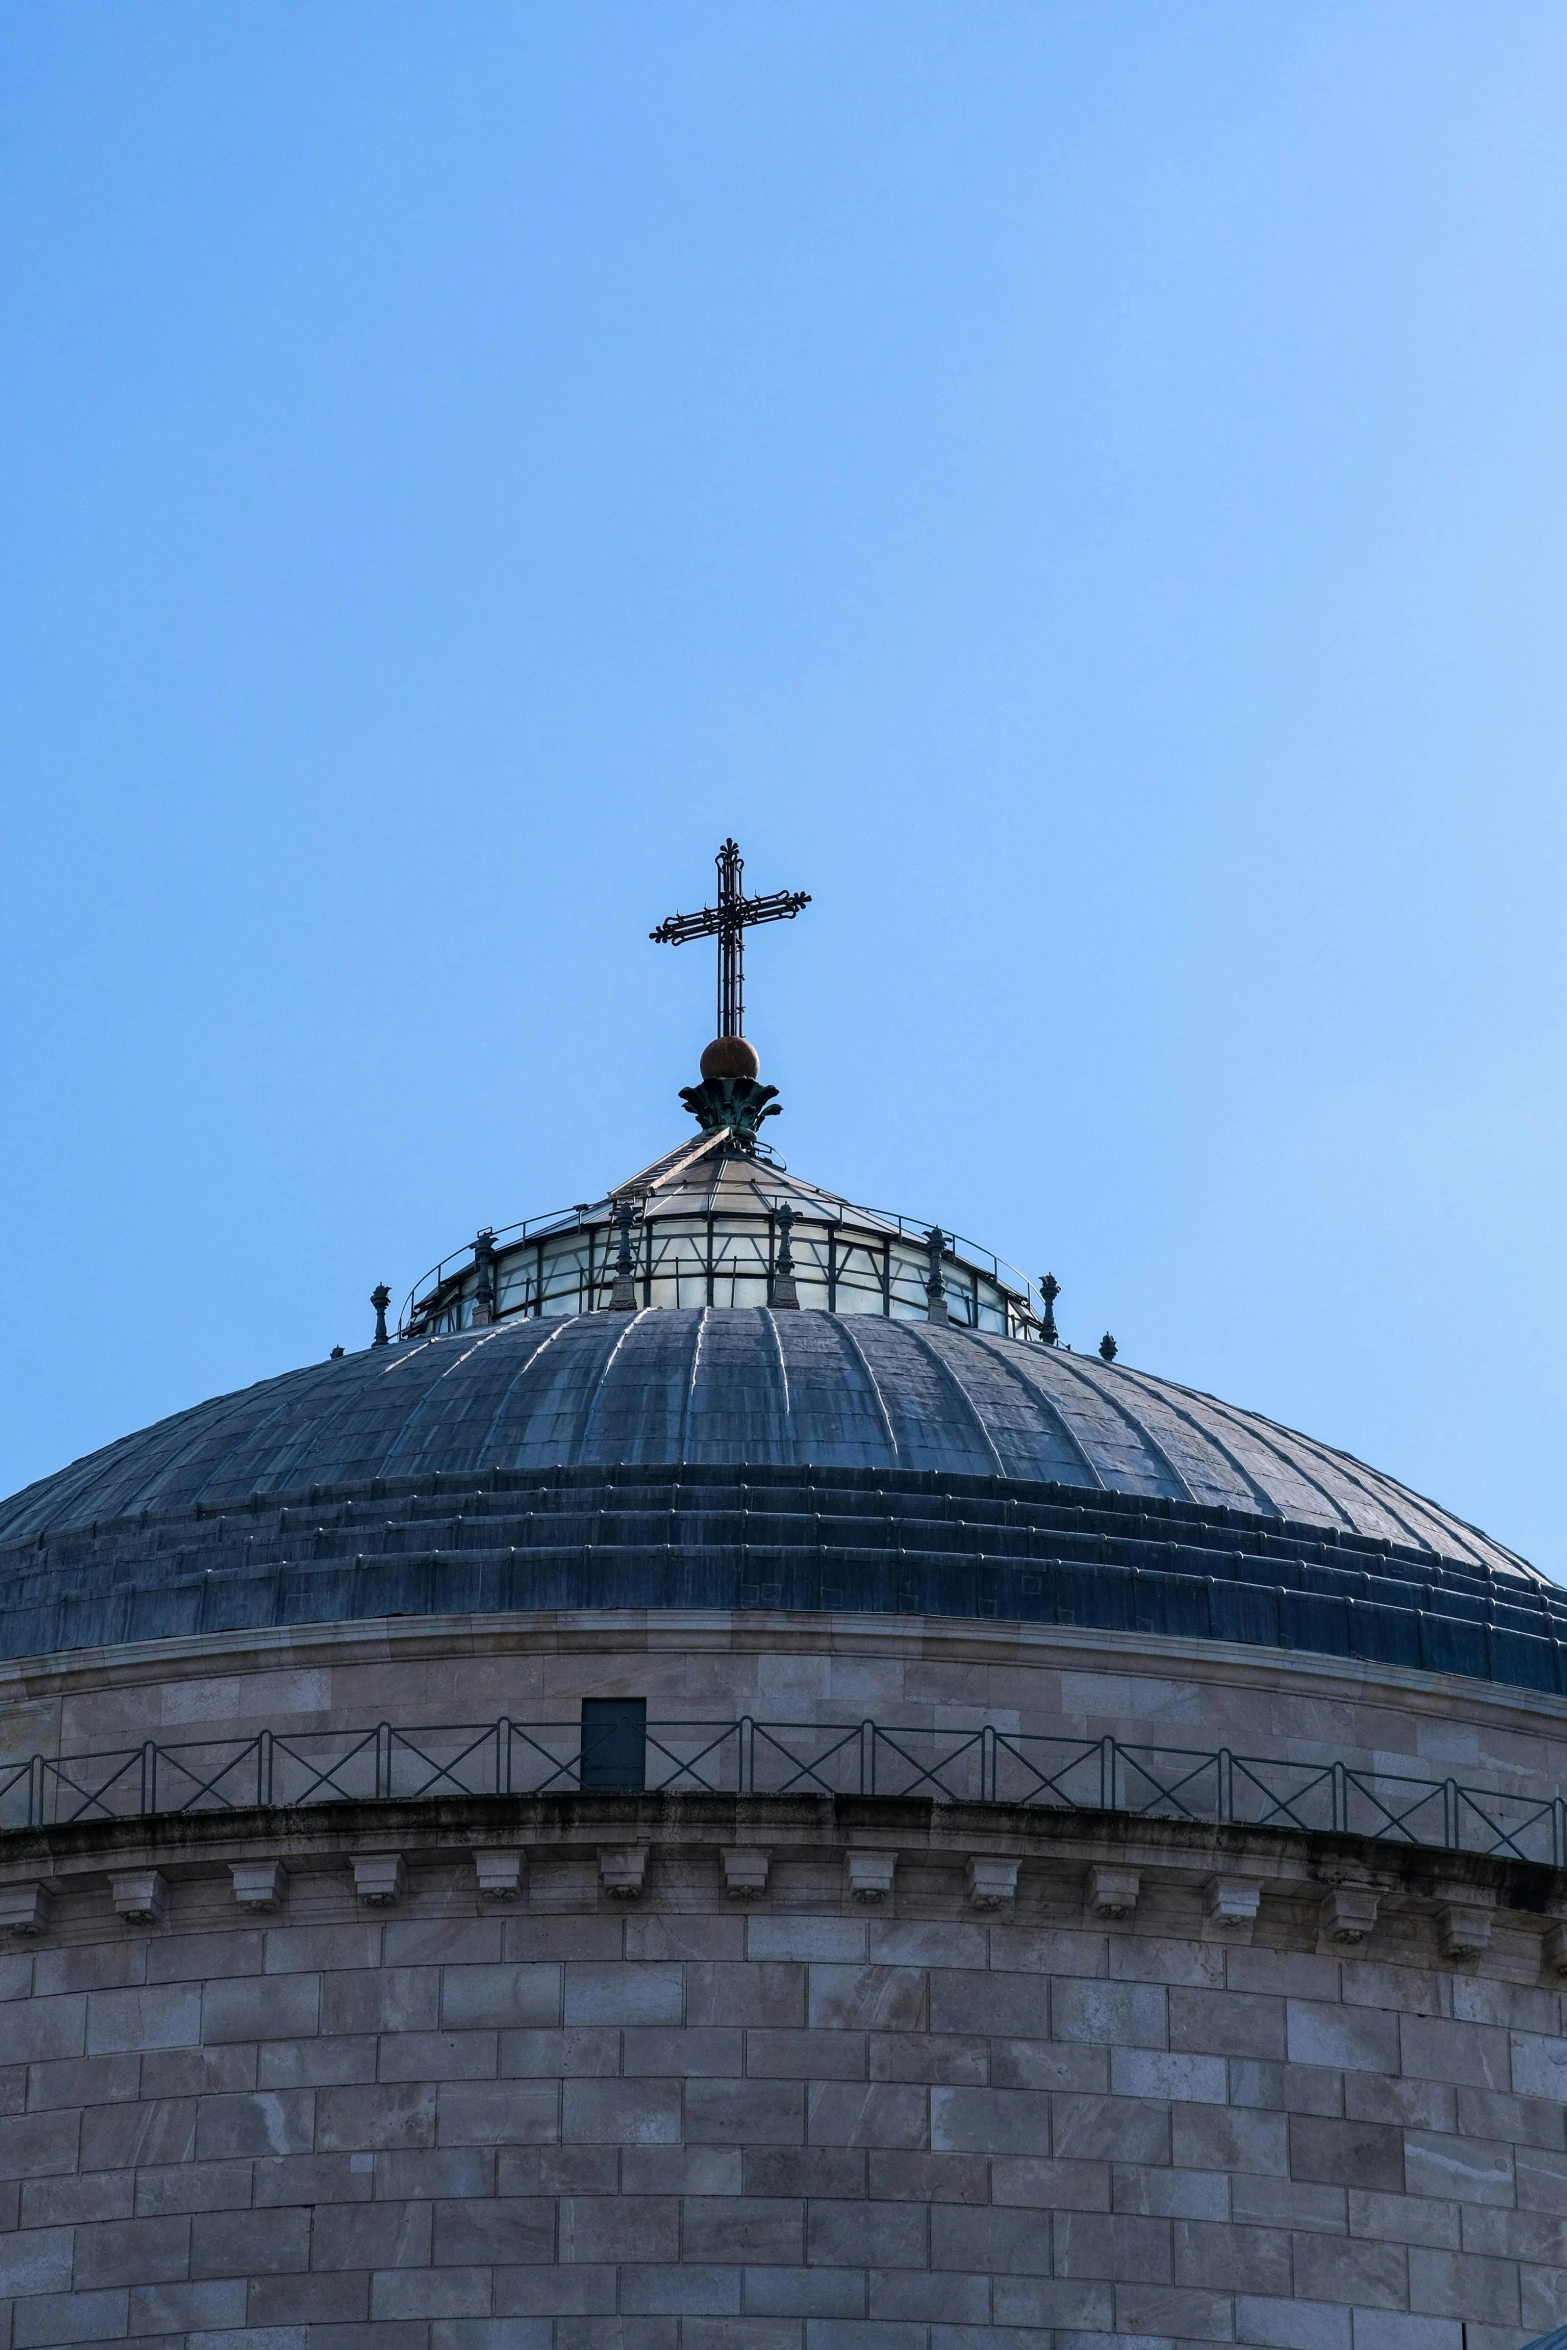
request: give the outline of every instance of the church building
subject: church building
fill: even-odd
[[[659,942],[717,941],[718,1023],[669,1151],[589,1204],[483,1232],[395,1301],[378,1286],[372,1341],[130,1434],[0,1503],[0,2344],[251,2350],[1513,2350],[1567,2319],[1567,1594],[1488,1535],[1351,1456],[1058,1333],[1056,1291],[941,1226],[857,1205],[787,1167],[769,1143],[779,1104],[744,1033],[744,931],[801,912],[801,892],[751,896],[728,841],[713,906],[660,925]]]

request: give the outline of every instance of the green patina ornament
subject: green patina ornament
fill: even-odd
[[[762,1120],[778,1113],[777,1088],[748,1077],[707,1077],[700,1084],[680,1090],[680,1100],[706,1134],[728,1130],[743,1147],[753,1142]]]

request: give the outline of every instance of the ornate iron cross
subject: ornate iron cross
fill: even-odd
[[[696,913],[670,916],[649,934],[653,942],[677,944],[704,937],[718,938],[718,1037],[743,1036],[743,940],[746,927],[794,917],[811,901],[808,893],[783,891],[747,898],[742,887],[743,860],[734,839],[729,838],[717,854],[718,904]]]

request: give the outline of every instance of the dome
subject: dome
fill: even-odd
[[[1557,1644],[1567,1633],[1567,1600],[1531,1568],[1475,1529],[1343,1453],[1137,1369],[953,1323],[751,1306],[526,1316],[368,1349],[197,1406],[91,1455],[0,1505],[0,1652],[13,1654],[216,1629],[460,1609],[593,1606],[846,1607],[1075,1622],[1322,1650],[1567,1690]]]

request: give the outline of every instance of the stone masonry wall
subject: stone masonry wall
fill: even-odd
[[[1478,1961],[1445,1963],[1427,1900],[1386,1900],[1364,1956],[1323,1951],[1309,1872],[1265,1885],[1249,1942],[1204,1918],[1201,1868],[1148,1870],[1133,1919],[1088,1924],[1079,1859],[1026,1854],[1012,1911],[976,1914],[957,1857],[900,1867],[884,1905],[868,1911],[846,1890],[841,1855],[777,1855],[765,1892],[727,1898],[717,1856],[653,1846],[641,1898],[614,1901],[590,1859],[538,1861],[514,1906],[486,1910],[462,1853],[415,1855],[400,1900],[366,1910],[344,1865],[294,1874],[273,1916],[240,1914],[226,1866],[170,1868],[168,1913],[151,1926],[116,1917],[104,1875],[78,1867],[37,1937],[0,1955],[0,2346],[116,2341],[202,2350],[1101,2350],[1235,2342],[1271,2350],[1509,2350],[1567,2316],[1567,2022],[1535,1921],[1505,1914]]]

